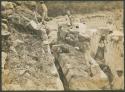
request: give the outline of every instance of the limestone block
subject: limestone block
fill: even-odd
[[[124,90],[124,75],[120,76],[122,77],[116,76],[115,77],[112,83],[113,87],[111,88],[115,90],[120,90],[118,89],[123,90]]]
[[[86,61],[85,56],[84,58],[85,54],[78,52],[77,52],[73,50],[71,51],[70,49],[70,53],[65,53],[59,54],[59,56],[58,61],[61,67],[65,77],[68,82],[69,88],[71,90],[99,90],[108,85],[108,79],[106,75],[104,73],[100,68],[98,64],[92,59],[91,59],[90,63],[92,63],[88,66],[86,62],[89,62],[88,60]],[[94,74],[92,75],[94,76],[90,76],[90,73]],[[90,67],[91,71],[86,70],[89,69]]]
[[[4,9],[13,9],[14,7],[14,6],[12,2],[4,1],[1,3],[1,7]]]
[[[91,52],[90,53],[92,57],[96,57],[94,56],[96,55],[99,44],[100,38],[101,37],[100,33],[98,29],[89,29],[85,32],[90,36],[91,41],[90,39],[90,46]]]
[[[91,72],[93,77],[91,78],[92,80],[91,81],[96,84],[97,87],[101,89],[102,88],[108,85],[109,85],[108,77],[106,75],[101,69],[97,63],[98,62],[96,62],[92,64],[91,67]]]

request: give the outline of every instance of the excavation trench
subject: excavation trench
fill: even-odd
[[[57,55],[58,56],[54,55],[56,56],[53,55],[55,59],[54,63],[56,67],[57,71],[59,75],[59,79],[60,79],[63,85],[64,90],[70,90],[68,81],[67,81],[66,77],[63,72],[62,67],[61,67],[59,62],[58,59],[59,56]],[[110,88],[108,89],[112,89],[112,87],[111,83],[113,79],[113,76],[111,71],[109,67],[103,63],[101,64],[99,64],[101,69],[102,69],[103,72],[107,75],[109,82],[109,84]],[[104,49],[103,47],[99,49],[98,47],[99,51],[98,49],[97,54],[99,53],[99,55],[97,55],[97,58],[101,60],[105,59],[104,58],[104,52],[105,48]],[[31,37],[31,38],[32,39],[28,38],[30,42],[35,43],[33,42],[36,38]],[[36,34],[38,33],[33,31],[35,30],[31,30],[34,32],[28,33],[27,34],[27,35],[31,34],[32,37],[32,33]],[[22,26],[20,29],[20,27],[18,27],[19,29],[17,30],[21,30],[22,33],[22,29],[21,28],[23,28]],[[52,50],[52,46],[49,46],[50,50]],[[42,43],[41,39],[38,39],[38,43],[39,42],[41,41]],[[38,45],[34,45],[37,46],[41,47],[39,43]],[[26,31],[28,30],[24,31],[24,33],[28,32]],[[30,48],[29,45],[28,48]],[[38,49],[36,48],[35,48],[36,50]]]
[[[102,71],[106,74],[108,78],[109,84],[110,89],[112,89],[112,84],[111,84],[113,80],[113,75],[111,70],[109,66],[105,64],[105,60],[104,56],[105,52],[104,54],[106,48],[105,47],[104,40],[106,40],[106,38],[102,38],[104,39],[100,39],[100,43],[99,43],[100,45],[102,41],[104,45],[103,47],[98,47],[97,52],[95,58],[95,60],[99,60],[99,62],[98,63]]]
[[[101,64],[103,65],[99,65],[103,72],[107,75],[109,83],[110,90],[111,88],[112,90],[112,84],[111,84],[113,80],[113,75],[111,71],[111,70],[108,65],[107,65]]]
[[[63,16],[58,16],[47,22],[46,26],[42,25],[41,23],[37,23],[34,18],[34,11],[35,10],[31,9],[33,3],[29,4],[26,2],[7,2],[4,4],[2,4],[2,45],[2,53],[6,54],[1,57],[5,59],[2,62],[3,73],[2,76],[4,76],[2,86],[8,86],[2,89],[9,90],[52,90],[50,89],[59,90],[72,90],[79,89],[83,90],[87,88],[88,89],[116,89],[114,88],[121,89],[121,86],[124,86],[123,82],[124,78],[123,79],[117,74],[118,70],[121,74],[124,71],[123,66],[123,54],[124,56],[123,49],[123,32],[119,32],[122,28],[122,19],[116,17],[123,17],[121,8],[119,13],[117,10],[117,14],[115,14],[115,11],[111,12],[109,11],[104,13],[104,12],[93,13],[76,16],[73,15],[73,19],[75,27],[71,28],[71,31],[69,26],[65,26],[64,24],[68,24],[68,19]],[[92,40],[91,42],[92,54],[94,53],[93,57],[100,67],[102,71],[107,75],[106,80],[106,88],[104,84],[99,80],[98,75],[93,84],[88,80],[88,76],[94,77],[88,74],[92,72],[96,74],[96,66],[95,69],[92,67],[93,71],[89,72],[89,67],[83,61],[90,61],[86,60],[82,60],[85,58],[82,53],[80,55],[81,50],[87,47],[89,42],[88,40],[88,36],[84,35],[84,32],[80,34],[76,33],[79,31],[75,29],[80,29],[80,32],[85,30],[87,34],[90,32]],[[103,30],[103,31],[110,33],[110,28],[106,29],[110,26],[113,31],[112,35],[99,39],[100,35],[99,32]],[[60,51],[58,54],[58,46],[56,50],[51,49],[54,45],[65,44],[72,45],[68,47],[65,45],[59,48]],[[42,15],[41,7],[38,7],[38,15]],[[91,30],[87,29],[86,25],[88,25],[88,28],[99,28],[99,30]],[[65,53],[69,52],[69,47],[72,54],[66,54],[58,56],[61,53]],[[48,46],[48,43],[46,43],[49,38],[50,42],[52,40],[51,44],[52,46]],[[98,61],[94,58],[96,51],[98,55],[97,54]],[[53,50],[56,55],[47,53]],[[85,24],[79,23],[82,19]],[[41,20],[41,17],[38,16],[38,20]],[[50,8],[49,12],[53,12],[56,10],[52,11]],[[99,49],[97,44],[101,44]],[[72,70],[67,72],[68,68]],[[119,16],[112,16],[112,15],[118,15]],[[58,28],[60,24],[61,28]],[[118,27],[116,29],[115,24]],[[106,52],[105,50],[105,46],[106,44]],[[121,69],[115,69],[119,67]],[[84,39],[86,41],[84,44]],[[107,40],[105,45],[105,40]],[[116,23],[114,21],[115,18]],[[89,58],[91,57],[85,56]],[[72,81],[68,81],[72,79]],[[115,33],[114,31],[117,30]],[[84,46],[82,45],[87,44]],[[97,47],[99,50],[98,52]],[[100,39],[100,42],[98,40]],[[55,64],[55,66],[52,65]],[[96,83],[99,82],[99,84]],[[52,17],[51,13],[50,14]],[[107,79],[108,76],[108,81]]]
[[[55,62],[54,62],[58,72],[60,77],[60,79],[62,82],[64,89],[65,90],[69,90],[69,85],[66,78],[65,77],[61,67],[57,58],[55,58]]]

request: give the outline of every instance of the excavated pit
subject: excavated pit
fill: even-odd
[[[69,26],[69,21],[66,16],[62,16],[56,17],[51,20],[47,22],[46,26],[42,25],[43,24],[35,22],[34,16],[32,10],[24,5],[16,6],[16,9],[10,5],[12,4],[10,1],[8,8],[2,11],[2,89],[5,90],[102,90],[109,89],[107,90],[116,89],[124,89],[124,56],[123,47],[124,39],[123,30],[119,26],[115,24],[113,18],[115,19],[112,13],[107,12],[107,14],[96,13],[80,16],[74,15],[74,21],[72,26]],[[15,9],[16,12],[12,13],[12,9]],[[25,10],[20,9],[25,7]]]

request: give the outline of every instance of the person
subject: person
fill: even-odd
[[[45,1],[40,1],[40,3],[42,7],[43,12],[42,17],[42,21],[44,24],[45,20],[48,20],[48,9],[44,2]]]
[[[68,9],[66,9],[66,14],[68,17],[69,21],[69,25],[72,26],[73,24],[73,22],[70,10]]]
[[[34,3],[32,6],[32,10],[34,17],[34,21],[38,24],[39,23],[38,18],[42,17],[38,14],[37,7],[38,9],[37,4],[38,3]]]

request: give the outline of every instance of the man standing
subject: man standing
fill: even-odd
[[[43,24],[45,20],[48,19],[48,11],[47,7],[44,2],[45,1],[40,1],[40,3],[42,7],[43,10],[42,19]]]
[[[67,10],[66,13],[69,19],[70,25],[72,26],[73,25],[72,21],[73,22],[70,10]]]

